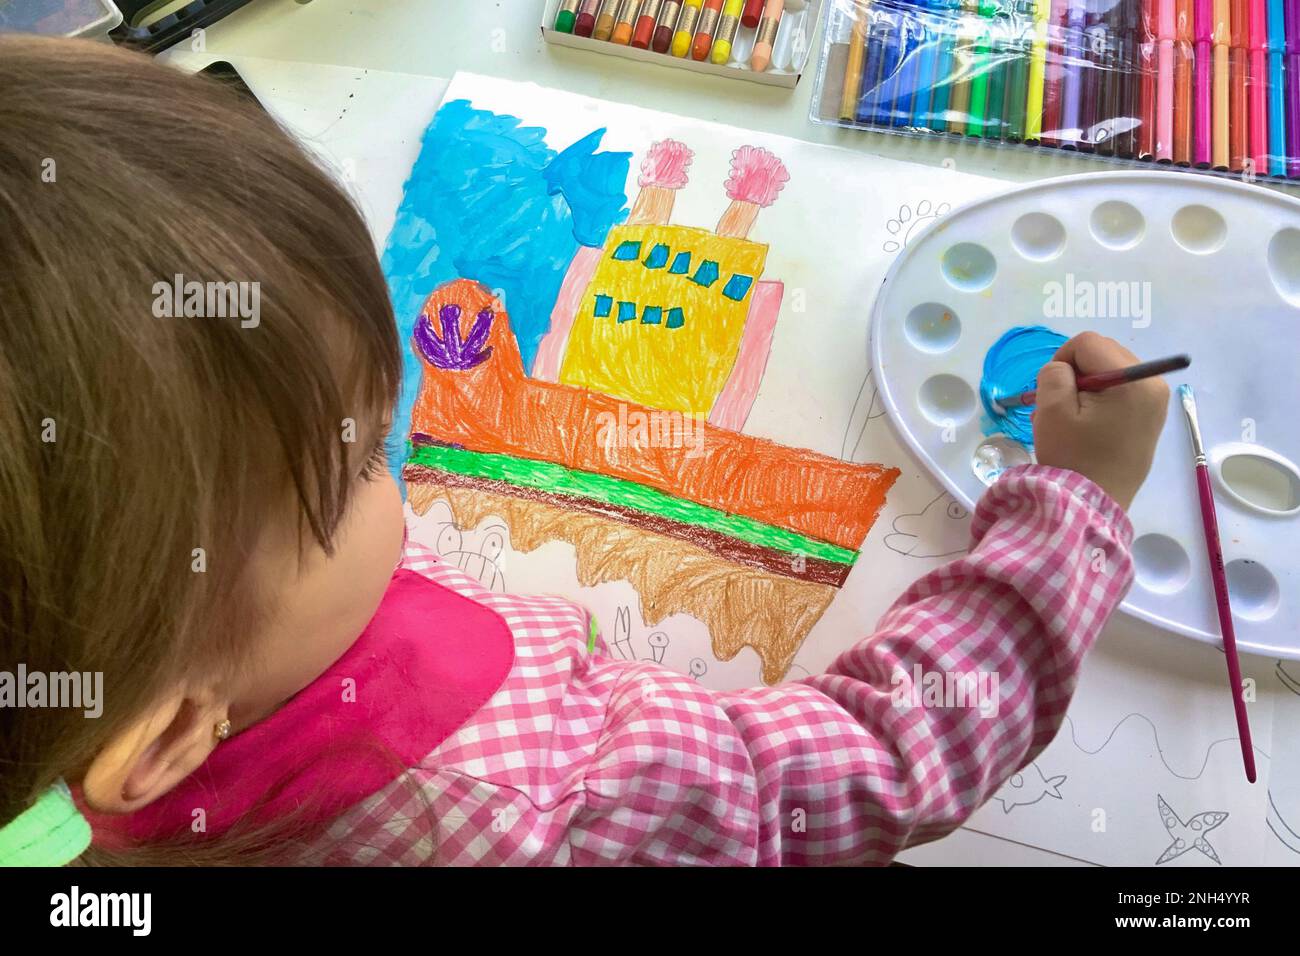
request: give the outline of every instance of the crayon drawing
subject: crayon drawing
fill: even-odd
[[[401,473],[417,516],[445,501],[460,528],[477,528],[493,517],[505,522],[512,547],[527,553],[557,539],[573,546],[581,586],[625,580],[636,590],[647,627],[683,612],[706,624],[715,657],[726,662],[747,645],[758,654],[766,683],[782,680],[803,640],[844,584],[898,471],[878,464],[855,464],[743,432],[769,362],[783,360],[772,346],[784,296],[784,283],[768,276],[769,247],[751,237],[764,209],[776,202],[790,175],[781,159],[766,149],[741,144],[733,151],[729,170],[715,170],[727,201],[714,228],[672,222],[678,194],[697,172],[689,145],[667,138],[646,146],[630,210],[623,192],[632,156],[599,150],[606,131],[597,129],[558,154],[545,145],[545,131],[457,100],[443,105],[427,133],[384,258],[400,320],[410,329],[409,451]]]

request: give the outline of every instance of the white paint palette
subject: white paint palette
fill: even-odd
[[[1213,481],[1238,643],[1243,651],[1300,660],[1300,349],[1300,201],[1247,184],[1150,172],[1089,174],[1046,181],[972,203],[941,219],[909,243],[889,272],[874,305],[871,357],[880,394],[902,438],[949,491],[970,508],[999,468],[1030,459],[1027,450],[999,435],[990,436],[978,393],[984,356],[1002,334],[1014,326],[1044,325],[1067,336],[1092,328],[1116,339],[1144,359],[1188,352],[1193,366],[1168,378],[1172,390],[1183,381],[1193,386]],[[1219,631],[1184,415],[1174,396],[1150,476],[1131,509],[1137,579],[1122,608],[1162,628],[1205,642],[1220,643]]]

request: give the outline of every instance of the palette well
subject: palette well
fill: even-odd
[[[1193,366],[1170,377],[1170,386],[1187,381],[1196,391],[1215,493],[1239,647],[1244,651],[1300,660],[1300,389],[1296,373],[1300,339],[1300,202],[1247,184],[1138,172],[1093,174],[1046,181],[972,203],[939,220],[909,243],[886,276],[873,310],[871,356],[882,399],[903,439],[945,487],[969,509],[1003,469],[1032,459],[1032,451],[1000,431],[980,400],[981,377],[991,349],[1011,328],[1041,326],[1068,337],[1091,328],[1116,339],[1144,360],[1187,351]],[[1149,478],[1131,509],[1137,578],[1122,609],[1171,632],[1217,644],[1219,635],[1208,560],[1203,542],[1190,447],[1180,413],[1172,404]]]

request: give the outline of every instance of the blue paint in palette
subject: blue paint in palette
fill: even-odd
[[[1015,406],[999,412],[993,403],[1001,398],[1012,396],[1036,387],[1038,373],[1068,338],[1044,326],[1014,327],[1002,335],[986,353],[980,385],[980,395],[984,410],[983,430],[987,436],[999,432],[1029,448],[1033,448],[1033,433],[1031,419],[1032,407]]]

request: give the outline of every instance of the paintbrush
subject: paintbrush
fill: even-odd
[[[1242,680],[1223,557],[1208,466],[1198,422],[1196,406],[1191,386],[1184,384],[1178,387],[1178,394],[1186,419],[1194,457],[1201,514],[1215,595],[1219,621],[1246,777],[1251,784],[1257,780],[1250,731],[1243,693]]]
[[[1187,368],[1191,364],[1190,356],[1181,354],[1104,372],[1080,377],[1076,381],[1076,390],[1094,392]],[[1038,390],[1032,389],[1010,396],[993,399],[994,410],[1001,414],[1011,407],[1035,405]]]

